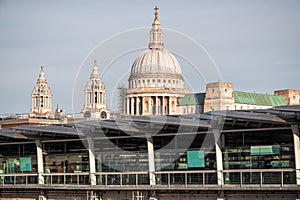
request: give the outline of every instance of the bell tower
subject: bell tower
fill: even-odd
[[[41,66],[38,80],[37,81],[36,85],[33,90],[32,95],[32,104],[31,109],[29,115],[29,117],[33,117],[48,118],[53,117],[52,106],[52,94],[50,88],[47,84],[47,79],[46,81],[44,70],[44,66]]]
[[[109,111],[106,106],[106,89],[104,84],[101,79],[100,73],[99,73],[96,61],[95,59],[92,72],[90,77],[90,81],[87,84],[84,91],[85,93],[85,102],[84,107],[81,112],[82,113],[84,118],[104,119],[108,119],[110,114]]]

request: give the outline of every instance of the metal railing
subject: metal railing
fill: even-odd
[[[216,185],[218,181],[217,176],[217,171],[215,170],[202,170],[200,171],[167,171],[155,172],[156,182],[157,185],[169,185],[167,186],[176,185],[183,185],[187,187],[189,185],[202,185],[200,186],[204,187],[207,185]]]
[[[285,185],[292,184],[296,184],[296,170],[292,169],[256,169],[246,170],[240,169],[242,170],[223,170],[223,175],[224,185],[239,185],[242,187],[247,187],[250,185],[268,186],[269,185],[279,185],[282,187]]]
[[[157,188],[174,187],[183,187],[187,189],[190,187],[231,187],[233,186],[242,188],[251,187],[256,188],[268,186],[276,187],[280,188],[286,186],[296,186],[296,170],[292,169],[242,169],[238,170],[222,170],[223,180],[222,185],[218,185],[217,170],[178,171],[164,171],[154,172],[155,178],[155,183]],[[148,172],[99,172],[92,174],[96,179],[96,187],[125,187],[123,188],[143,186],[144,187],[152,187],[150,184]],[[63,186],[91,186],[90,173],[88,172],[81,172],[79,173],[46,173],[42,174],[44,178],[44,186],[54,186],[58,187]],[[17,185],[22,186],[35,185],[40,186],[38,180],[38,173],[23,173],[21,174],[0,174],[0,186],[4,186]]]
[[[5,120],[20,119],[28,119],[29,117],[28,113],[20,113],[16,114],[12,113],[4,113],[6,114],[1,113],[0,116],[0,121]]]
[[[32,173],[28,174],[24,173],[20,174],[19,173],[17,174],[0,174],[0,185],[26,185],[24,186],[38,184],[38,174],[36,173]]]
[[[103,172],[99,173],[95,173],[97,182],[97,185],[114,186],[118,186],[122,187],[127,185],[129,186],[148,185],[150,184],[149,177],[149,173],[147,172]]]
[[[76,186],[83,185],[90,185],[90,177],[88,172],[83,172],[79,173],[45,173],[43,174],[44,178],[44,184],[47,185],[78,185]]]

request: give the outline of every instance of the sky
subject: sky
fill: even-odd
[[[16,113],[28,113],[31,107],[31,93],[36,83],[41,65],[45,65],[45,74],[53,95],[53,108],[59,107],[69,113],[79,113],[84,97],[83,89],[92,70],[92,60],[97,59],[98,66],[107,90],[108,100],[110,109],[115,110],[113,103],[117,102],[116,88],[120,82],[126,86],[131,66],[137,56],[147,47],[149,40],[149,32],[153,19],[153,9],[156,4],[159,8],[159,17],[166,49],[173,53],[180,62],[182,70],[187,86],[194,92],[205,92],[205,82],[212,81],[220,81],[231,82],[234,90],[239,91],[273,94],[273,90],[284,89],[300,89],[300,1],[294,0],[267,0],[241,1],[235,0],[221,1],[213,0],[209,1],[195,0],[184,1],[164,0],[133,0],[129,1],[119,0],[106,1],[102,0],[81,1],[77,0],[31,1],[1,0],[0,5],[0,87],[1,96],[0,114]],[[219,75],[215,79],[207,79],[207,74],[202,69]],[[197,69],[201,66],[199,76],[195,76]],[[193,59],[199,59],[200,63],[195,63]]]

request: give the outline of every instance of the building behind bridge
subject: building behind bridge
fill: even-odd
[[[73,200],[98,199],[108,200],[115,199],[141,200],[146,199],[158,200],[181,199],[225,200],[244,199],[300,199],[300,151],[299,128],[300,119],[299,90],[276,90],[274,95],[268,95],[234,91],[231,83],[208,83],[205,93],[191,94],[184,86],[184,81],[180,66],[175,57],[164,48],[158,15],[158,8],[155,8],[155,15],[150,34],[149,48],[138,57],[131,68],[128,88],[124,90],[123,115],[113,119],[106,105],[106,90],[95,61],[91,75],[83,93],[85,103],[78,118],[66,115],[63,110],[57,108],[55,112],[52,111],[52,94],[45,77],[44,67],[41,68],[37,83],[32,93],[32,104],[29,115],[2,116],[0,122],[0,200],[67,199]]]

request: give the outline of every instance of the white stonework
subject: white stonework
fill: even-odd
[[[52,94],[50,88],[47,84],[47,79],[46,81],[44,70],[44,66],[41,66],[40,71],[39,77],[35,86],[32,93],[32,104],[31,109],[29,115],[30,117],[49,118],[53,117],[55,115],[52,111]]]
[[[158,9],[156,6],[154,20],[150,34],[150,41],[148,50],[142,52],[132,65],[131,72],[129,79],[129,88],[124,90],[124,106],[123,110],[125,115],[159,115],[178,114],[177,105],[180,99],[190,91],[184,88],[184,82],[180,66],[176,58],[168,51],[164,47],[162,37],[162,33],[158,19]]]
[[[235,103],[234,105],[234,109],[232,110],[245,110],[260,109],[268,109],[274,107],[272,106],[256,105],[245,104]]]
[[[94,60],[94,64],[92,74],[91,72],[90,80],[87,84],[85,88],[85,102],[84,107],[81,111],[82,114],[84,118],[103,119],[107,119],[110,117],[110,113],[106,105],[106,89],[104,84],[101,79],[100,73],[99,73],[97,65],[96,60]]]

